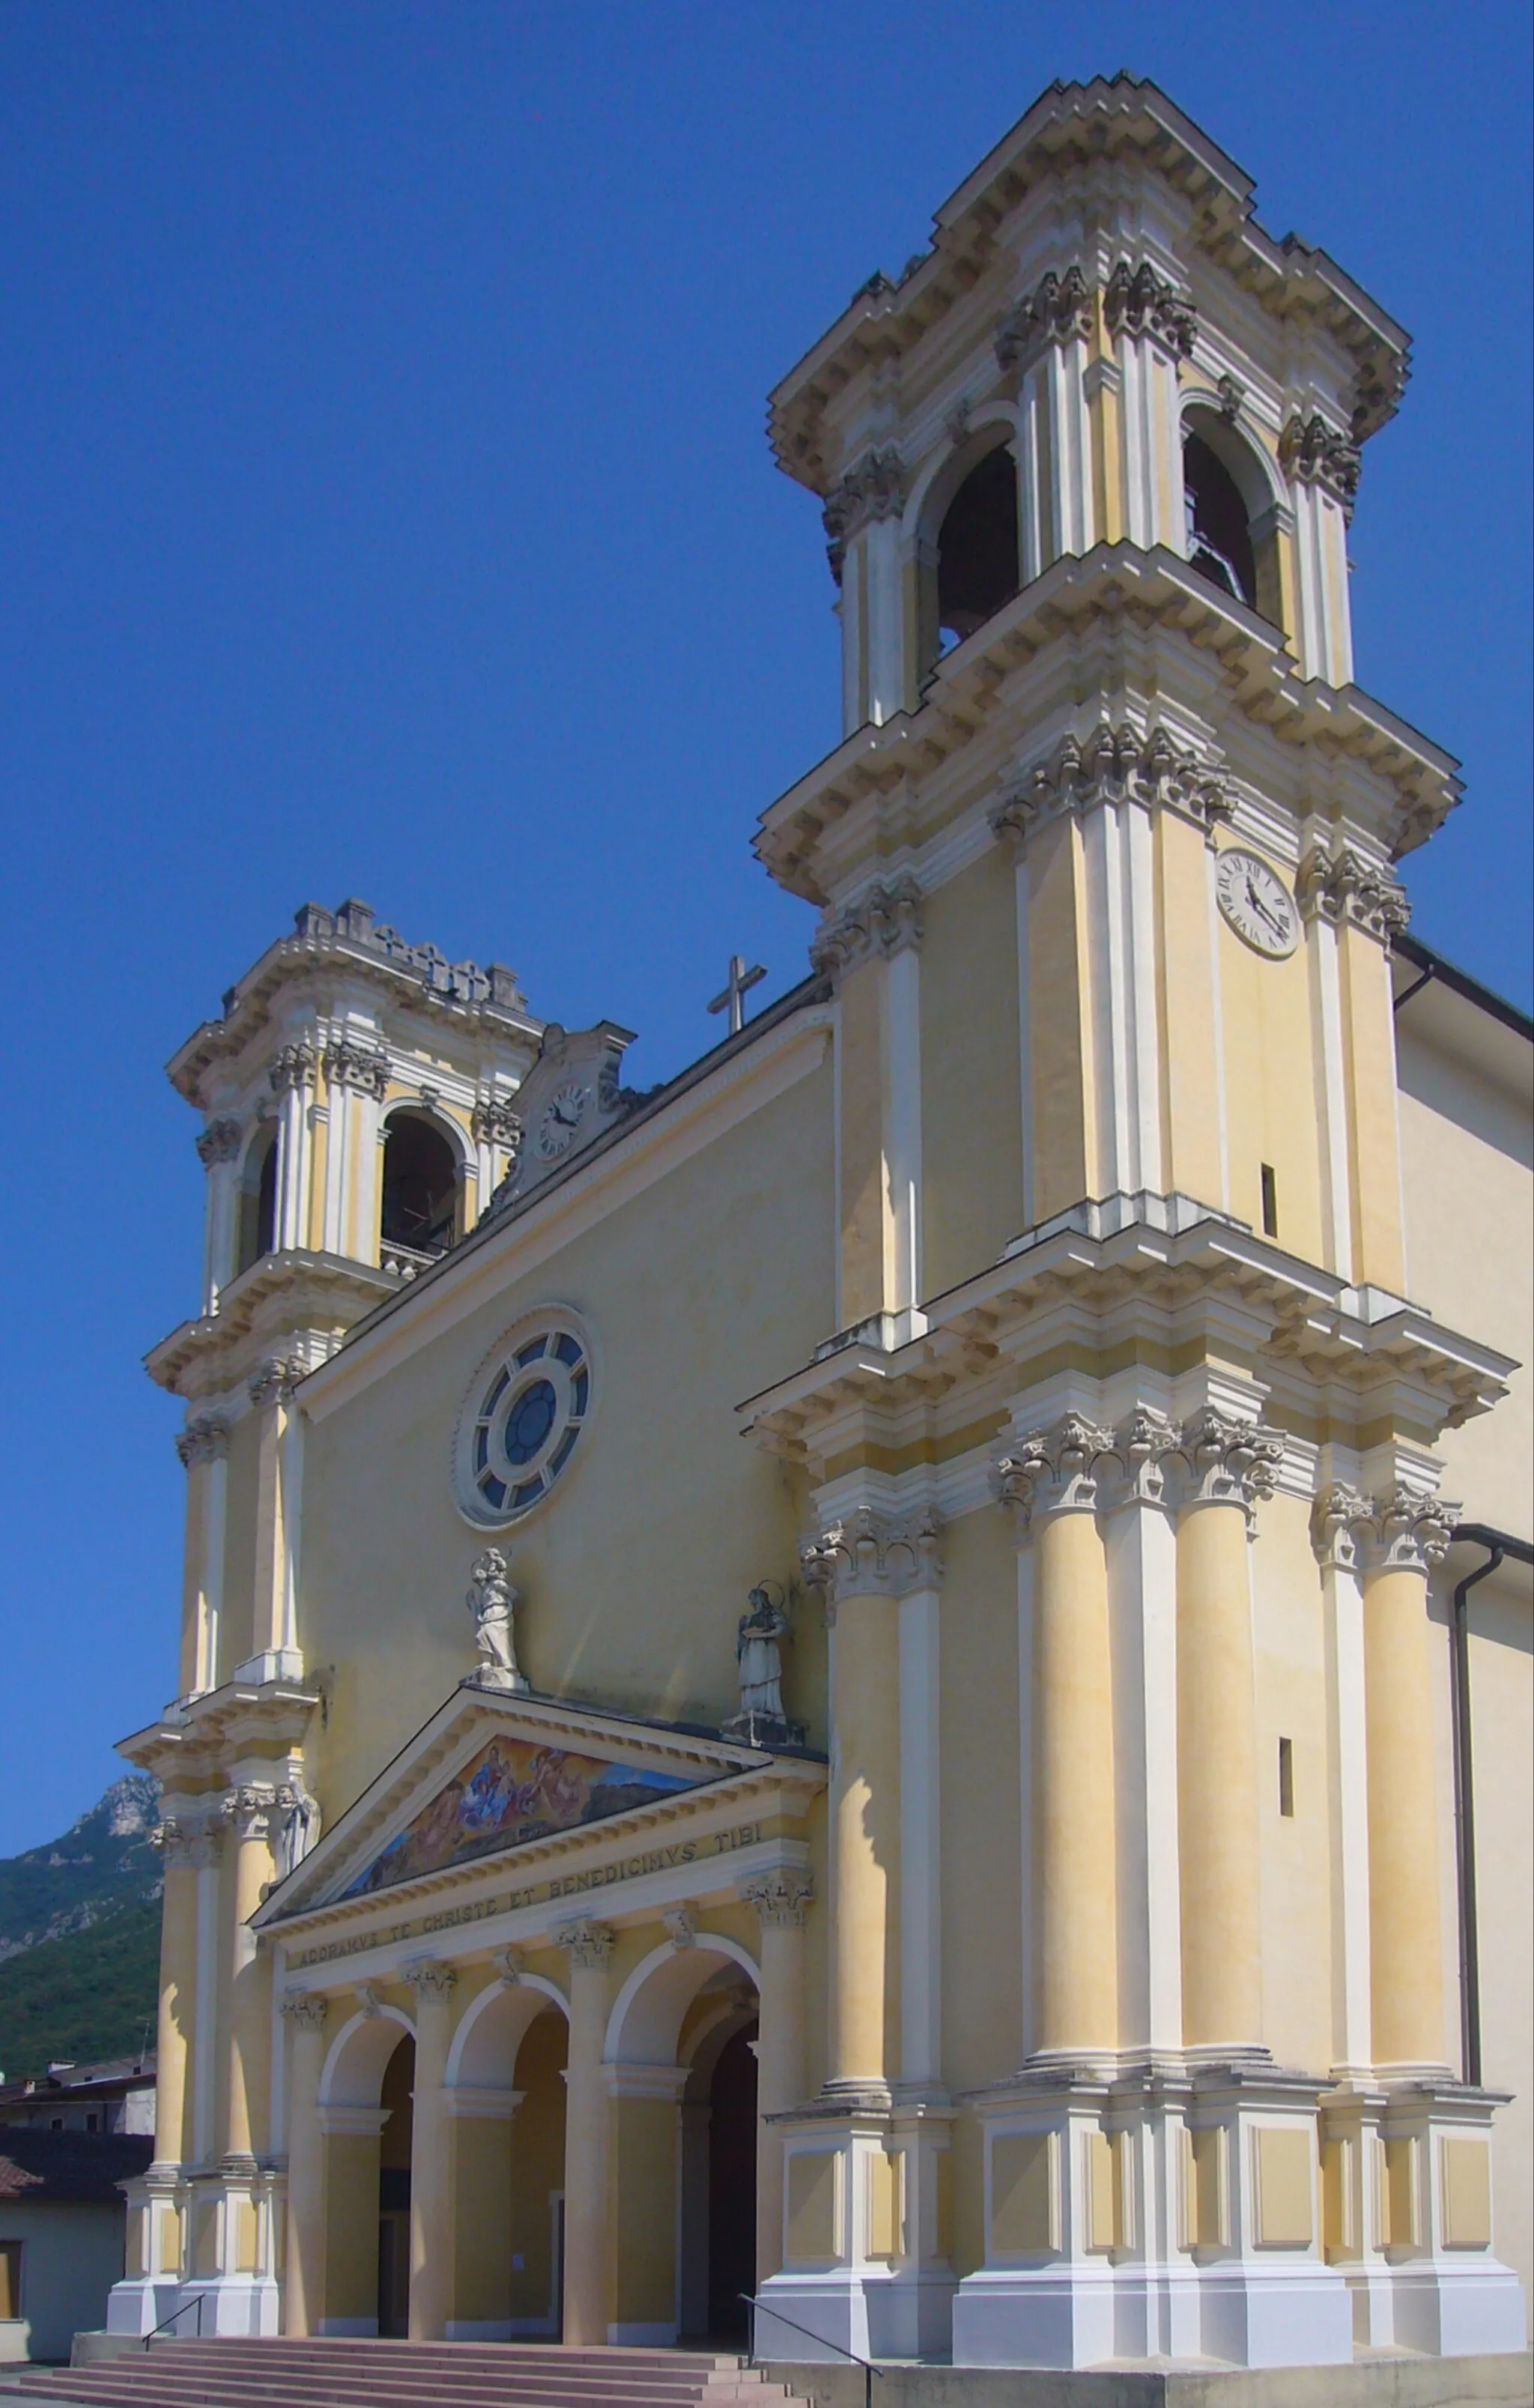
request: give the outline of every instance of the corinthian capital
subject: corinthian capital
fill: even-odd
[[[590,1918],[582,1917],[557,1928],[553,1935],[554,1945],[567,1949],[573,1966],[588,1971],[604,1969],[611,1955],[615,1936],[610,1928]]]
[[[292,1400],[296,1385],[304,1371],[303,1364],[285,1358],[273,1358],[265,1364],[248,1382],[248,1390],[252,1405],[259,1408],[279,1403],[287,1404]]]
[[[886,957],[921,942],[921,890],[912,877],[904,874],[892,882],[875,883],[853,904],[833,917],[819,932],[810,946],[810,961],[815,969],[837,976],[871,957]]]
[[[1360,448],[1346,436],[1328,426],[1317,413],[1306,419],[1297,412],[1287,422],[1280,437],[1279,461],[1285,474],[1293,480],[1317,484],[1341,506],[1345,518],[1351,520],[1360,477],[1361,460]]]
[[[222,1415],[212,1413],[195,1417],[176,1437],[177,1451],[183,1467],[189,1471],[198,1465],[223,1459],[227,1456],[230,1438],[230,1424]]]
[[[458,1975],[451,1965],[436,1960],[423,1960],[404,1967],[401,1978],[415,1991],[419,2004],[447,2005],[457,1984]]]
[[[194,1809],[191,1813],[165,1814],[149,1834],[151,1843],[160,1851],[166,1870],[201,1870],[217,1862],[221,1830],[208,1822],[206,1814]]]
[[[1369,1498],[1345,1483],[1331,1483],[1318,1492],[1312,1509],[1311,1530],[1312,1546],[1322,1569],[1354,1570],[1359,1562],[1361,1542],[1372,1510]]]
[[[939,1554],[940,1520],[935,1511],[925,1508],[909,1522],[895,1524],[864,1506],[811,1541],[801,1550],[801,1564],[807,1584],[824,1592],[829,1617],[841,1600],[859,1596],[896,1596],[939,1585],[943,1573]]]
[[[509,1098],[489,1096],[476,1102],[471,1116],[471,1133],[476,1142],[495,1144],[515,1154],[520,1151],[523,1135],[523,1124]]]
[[[812,1880],[807,1871],[783,1869],[748,1878],[738,1885],[738,1893],[742,1902],[755,1908],[762,1925],[780,1929],[803,1929],[813,1891]]]
[[[273,1784],[258,1783],[237,1784],[223,1795],[220,1802],[220,1812],[239,1842],[254,1840],[269,1840],[275,1836],[280,1807],[278,1791]]]
[[[1062,276],[1049,270],[1033,292],[1020,300],[1002,320],[994,337],[997,364],[1005,370],[1023,365],[1045,345],[1089,337],[1092,327],[1092,297],[1079,266],[1071,265]]]
[[[286,1045],[280,1049],[269,1065],[268,1077],[272,1092],[280,1095],[293,1089],[313,1087],[316,1082],[318,1059],[314,1046],[305,1040]]]
[[[1318,847],[1308,852],[1296,878],[1296,891],[1301,910],[1309,917],[1319,917],[1333,924],[1351,923],[1385,944],[1406,930],[1410,918],[1410,906],[1404,888],[1383,869],[1345,846],[1331,853]]]
[[[1215,824],[1233,816],[1234,801],[1223,772],[1177,742],[1159,725],[1144,730],[1128,724],[1101,724],[1082,739],[1068,734],[1047,758],[1031,766],[990,813],[993,832],[1010,834],[1024,843],[1036,828],[1068,810],[1082,815],[1103,804],[1133,803],[1149,811],[1170,810],[1197,824],[1211,842]]]
[[[999,1498],[1013,1507],[1020,1530],[1026,1530],[1037,1512],[1095,1510],[1098,1500],[1099,1468],[1113,1455],[1113,1432],[1071,1411],[1049,1426],[1027,1431],[995,1465]]]
[[[240,1122],[236,1118],[219,1117],[210,1120],[196,1139],[196,1148],[205,1169],[210,1170],[214,1166],[236,1159],[240,1150],[243,1133]]]
[[[871,450],[859,460],[824,499],[823,523],[827,539],[827,559],[837,584],[841,585],[846,546],[866,523],[896,515],[904,505],[907,482],[904,464],[896,447]]]
[[[317,2034],[323,2031],[328,2014],[328,2001],[323,1994],[300,1990],[286,1993],[280,2001],[280,2012],[294,2033],[305,2032]]]
[[[1180,1451],[1184,1477],[1181,1503],[1185,1506],[1232,1502],[1246,1508],[1273,1495],[1283,1456],[1283,1437],[1279,1430],[1238,1419],[1208,1406],[1183,1423]]]
[[[326,1079],[331,1084],[351,1087],[381,1101],[387,1089],[389,1072],[387,1059],[383,1054],[371,1048],[360,1048],[344,1039],[330,1044],[322,1059]]]
[[[1112,269],[1104,292],[1104,318],[1111,335],[1151,336],[1174,358],[1184,358],[1192,354],[1197,334],[1197,313],[1193,305],[1179,298],[1172,284],[1147,261],[1133,270],[1127,260],[1121,259]]]
[[[1365,1532],[1365,1562],[1369,1570],[1428,1571],[1441,1561],[1450,1542],[1461,1508],[1432,1495],[1399,1486],[1372,1499]]]

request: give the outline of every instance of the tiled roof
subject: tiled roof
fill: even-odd
[[[143,2172],[153,2157],[153,2141],[151,2135],[107,2135],[16,2127],[0,2132],[0,2200],[118,2201],[120,2183]]]

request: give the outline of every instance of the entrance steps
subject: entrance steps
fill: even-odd
[[[78,2408],[805,2408],[789,2391],[738,2357],[678,2350],[470,2343],[415,2343],[383,2340],[190,2339],[157,2342],[151,2347],[86,2366],[26,2373],[6,2397]]]

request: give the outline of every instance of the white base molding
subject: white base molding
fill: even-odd
[[[1214,2360],[1229,2366],[1332,2365],[1352,2362],[1355,2312],[1345,2279],[1323,2256],[1317,2104],[1323,2083],[1276,2068],[1263,2051],[1249,2051],[1214,2063],[1183,2057],[1083,2062],[1035,2061],[1012,2080],[971,2100],[985,2130],[986,2261],[960,2285],[953,2317],[953,2361],[956,2365],[1085,2368],[1109,2362]]]
[[[113,2286],[108,2297],[106,2331],[116,2334],[148,2335],[174,2317],[173,2334],[181,2338],[222,2336],[274,2337],[281,2330],[280,2289],[274,2277],[250,2273],[194,2277],[128,2278]]]
[[[771,2119],[782,2134],[784,2150],[782,2270],[763,2282],[755,2299],[756,2354],[803,2355],[820,2343],[824,2358],[834,2360],[838,2349],[881,2358],[920,2358],[947,2355],[957,2281],[948,2262],[938,2169],[948,2152],[954,2111],[945,2099],[867,2100],[860,2105],[830,2093],[807,2107]]]

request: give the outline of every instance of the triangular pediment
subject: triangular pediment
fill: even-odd
[[[710,1737],[556,1699],[491,1689],[466,1681],[337,1822],[305,1860],[273,1891],[253,1920],[261,1928],[321,1907],[379,1896],[627,1815],[653,1811],[688,1793],[772,1764],[770,1755]]]

